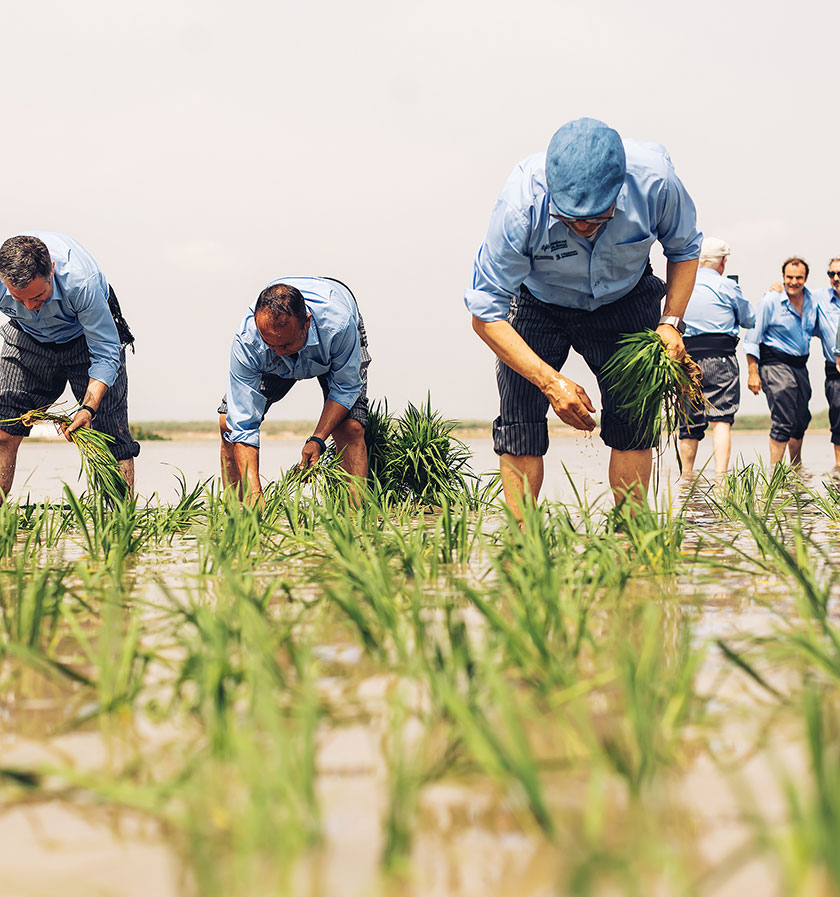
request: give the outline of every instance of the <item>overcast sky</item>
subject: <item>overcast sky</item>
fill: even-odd
[[[130,359],[130,415],[134,420],[211,418],[225,385],[231,337],[245,309],[267,282],[284,274],[329,274],[351,285],[366,319],[371,343],[370,396],[387,396],[392,409],[427,393],[448,416],[492,419],[498,404],[491,353],[473,335],[462,297],[494,200],[517,160],[544,147],[562,122],[585,115],[603,119],[624,135],[663,143],[696,203],[702,231],[728,240],[733,250],[729,265],[752,300],[779,276],[780,260],[796,252],[812,264],[811,287],[826,286],[826,260],[840,253],[837,80],[840,3],[731,0],[718,8],[661,0],[576,2],[473,0],[276,2],[33,0],[4,6],[2,231],[5,236],[36,228],[65,231],[95,253],[137,335],[137,355]],[[272,417],[315,418],[321,402],[317,385],[299,384]],[[816,340],[812,349],[813,408],[824,407],[821,354]],[[596,394],[583,361],[574,355],[564,371]],[[765,412],[766,402],[745,394],[743,412]]]

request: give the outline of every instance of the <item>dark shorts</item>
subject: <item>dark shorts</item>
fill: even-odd
[[[807,367],[796,367],[785,363],[759,364],[759,373],[763,390],[767,398],[772,421],[770,433],[770,437],[779,442],[803,438],[811,418],[809,403],[811,396],[811,389]]]
[[[665,284],[648,269],[636,287],[621,299],[590,312],[548,304],[537,300],[523,285],[519,298],[512,300],[508,320],[539,357],[559,371],[566,361],[570,348],[574,348],[584,359],[598,379],[602,400],[601,438],[610,447],[620,450],[651,448],[653,442],[639,439],[637,423],[632,420],[629,412],[619,409],[628,397],[604,388],[600,370],[614,353],[621,335],[656,328],[661,312],[661,300],[666,291]],[[497,454],[543,456],[548,450],[547,416],[549,401],[536,386],[499,361],[496,366],[501,409],[493,427],[494,449]]]
[[[702,440],[709,423],[720,422],[732,424],[739,408],[740,396],[740,387],[738,363],[735,354],[725,356],[713,356],[696,359],[702,371],[702,385],[704,395],[710,407],[699,409],[686,402],[683,408],[687,418],[680,425],[679,439],[689,439]]]
[[[357,420],[363,427],[367,427],[368,413],[367,384],[369,364],[371,360],[365,326],[360,313],[358,327],[361,350],[360,374],[362,382],[361,393],[349,411],[346,419]],[[266,397],[266,406],[263,419],[271,406],[282,399],[298,381],[292,378],[284,378],[265,372],[261,377],[260,392]],[[326,401],[329,391],[328,376],[324,374],[317,377]],[[225,393],[217,410],[219,414],[227,415],[227,402]]]
[[[73,396],[82,403],[89,381],[90,356],[84,336],[62,344],[40,342],[8,322],[0,330],[4,340],[0,361],[0,420],[15,418],[28,411],[57,402],[69,381]],[[93,429],[111,435],[115,440],[110,447],[115,458],[120,461],[139,455],[140,445],[129,434],[127,406],[128,385],[125,363],[125,350],[121,348],[119,369],[116,380],[107,390],[92,424]],[[20,423],[1,425],[0,429],[12,435],[28,436],[32,429]]]
[[[836,445],[840,445],[840,374],[837,370],[835,365],[826,363],[825,393],[829,408],[829,421],[831,432],[831,442]]]

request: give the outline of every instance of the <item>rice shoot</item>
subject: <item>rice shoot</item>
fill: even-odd
[[[129,488],[109,447],[115,440],[111,435],[88,427],[79,427],[70,434],[70,439],[79,451],[81,462],[80,476],[84,473],[91,488],[95,491],[99,491],[112,501],[123,500],[128,496]],[[71,424],[76,409],[72,413],[49,409],[57,406],[46,405],[29,411],[15,418],[0,421],[0,424],[21,423],[29,428],[40,422],[52,422],[58,426]]]
[[[615,391],[620,397],[619,411],[629,412],[629,418],[637,423],[637,438],[640,442],[657,443],[664,431],[669,440],[688,418],[689,408],[701,409],[707,405],[701,386],[702,373],[698,364],[686,353],[678,360],[668,354],[666,344],[655,331],[647,330],[642,332],[623,335],[618,341],[618,349],[603,367],[602,374],[608,388]]]

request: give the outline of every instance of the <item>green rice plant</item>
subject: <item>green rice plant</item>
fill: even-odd
[[[687,418],[686,404],[701,409],[705,402],[702,390],[700,367],[686,354],[679,360],[671,358],[663,341],[655,331],[649,330],[638,333],[625,334],[618,341],[618,348],[602,369],[602,375],[608,388],[625,398],[618,408],[629,413],[632,420],[638,421],[637,438],[641,441],[658,441],[663,431],[668,438],[675,440],[681,422]]]
[[[766,853],[779,867],[782,879],[781,892],[792,897],[812,897],[816,895],[834,895],[840,893],[840,852],[836,849],[840,839],[840,717],[837,688],[827,690],[811,686],[806,689],[799,707],[805,731],[805,749],[809,765],[804,779],[792,773],[786,765],[778,764],[778,782],[783,793],[786,813],[783,824],[756,810],[748,814],[754,828],[758,848]]]
[[[187,485],[183,471],[177,470],[176,478],[178,483],[179,493],[174,504],[162,505],[158,496],[152,496],[157,500],[154,506],[151,499],[143,508],[142,523],[145,540],[155,545],[172,544],[173,539],[206,522],[207,518],[206,490],[211,478],[196,483],[190,490]]]
[[[840,521],[840,486],[836,480],[829,479],[822,482],[823,491],[811,488],[804,484],[802,485],[812,503],[824,517],[832,521]]]
[[[653,603],[634,610],[629,617],[623,615],[614,621],[614,644],[609,652],[617,661],[618,676],[614,685],[601,691],[609,709],[598,714],[592,732],[608,763],[626,782],[631,796],[638,799],[645,788],[661,771],[674,765],[679,759],[686,725],[699,719],[704,704],[695,690],[695,680],[703,658],[703,650],[692,646],[690,627],[680,611],[669,619],[664,611]]]
[[[708,499],[719,515],[726,519],[740,520],[744,515],[765,520],[784,513],[792,505],[801,511],[802,503],[801,493],[803,488],[796,469],[783,463],[776,463],[769,475],[762,464],[748,464],[726,473],[721,479],[717,488],[708,494]]]
[[[114,437],[89,427],[79,427],[71,433],[70,437],[80,454],[81,466],[80,476],[84,473],[92,489],[103,494],[110,501],[124,500],[129,495],[129,488],[110,449],[110,445],[114,442]],[[72,423],[73,415],[68,412],[50,411],[55,406],[47,405],[27,412],[16,418],[0,421],[0,423],[21,423],[30,427],[37,423],[48,421],[60,426],[66,426]]]

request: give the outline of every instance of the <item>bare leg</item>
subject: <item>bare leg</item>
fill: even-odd
[[[645,501],[650,479],[652,464],[652,449],[641,450],[621,451],[612,448],[609,466],[609,479],[616,504],[620,504],[632,489],[640,501]]]
[[[23,437],[11,435],[0,429],[0,504],[5,499],[11,488],[16,467],[16,459],[18,450]]]
[[[366,478],[368,470],[368,462],[364,428],[357,420],[345,419],[333,432],[332,436],[336,444],[336,448],[341,455],[340,465],[347,473],[360,478]]]
[[[718,474],[726,473],[729,465],[731,450],[731,426],[728,422],[717,421],[712,423],[712,431],[714,448],[715,466],[715,472]]]
[[[515,456],[508,454],[503,454],[500,458],[500,473],[506,502],[517,519],[521,521],[522,517],[521,513],[524,491],[524,485],[527,480],[530,493],[535,500],[538,496],[543,482],[544,472],[544,462],[542,456]]]
[[[135,471],[134,457],[129,459],[119,460],[118,465],[119,469],[129,488],[129,496],[133,497],[134,493]]]
[[[239,485],[240,480],[239,471],[235,461],[233,444],[229,443],[224,437],[225,433],[229,432],[226,422],[226,415],[222,414],[219,419],[221,441],[220,454],[222,483],[224,487],[232,484]]]
[[[775,464],[784,459],[784,455],[788,442],[780,442],[770,437],[769,441],[770,461],[771,466],[775,466]]]
[[[836,444],[834,445],[835,461],[835,465],[840,467],[840,445]]]
[[[790,457],[790,463],[794,466],[801,466],[801,456],[803,439],[797,439],[791,438],[788,443],[788,449]]]
[[[686,438],[680,440],[679,445],[680,457],[682,465],[682,475],[685,477],[692,474],[698,448],[699,440],[695,439]]]

